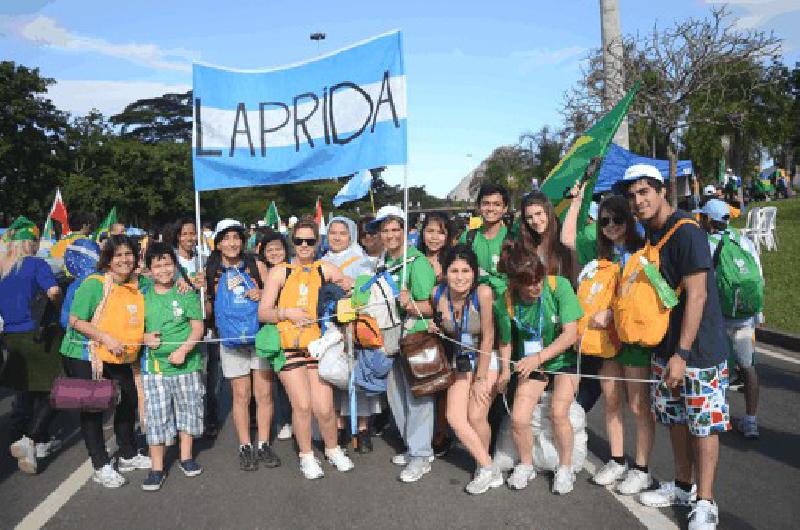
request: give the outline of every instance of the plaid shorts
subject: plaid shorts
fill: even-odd
[[[728,385],[728,373],[727,360],[716,366],[705,368],[693,368],[687,366],[683,385],[679,388],[679,397],[673,397],[672,392],[663,382],[667,361],[653,356],[651,364],[653,379],[661,380],[661,383],[651,385],[652,391],[652,408],[656,421],[666,425],[687,424],[692,435],[698,437],[706,437],[714,433],[725,432],[731,428],[729,409],[726,396]]]
[[[198,437],[203,433],[204,399],[205,392],[200,371],[177,375],[143,374],[143,381],[146,415],[146,436],[148,445],[172,444],[179,431]]]

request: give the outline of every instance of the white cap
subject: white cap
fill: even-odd
[[[654,166],[647,164],[637,164],[629,167],[625,172],[622,179],[623,181],[628,182],[635,181],[647,177],[657,180],[663,183],[664,179],[659,170]]]
[[[717,199],[711,199],[700,209],[693,210],[693,213],[699,213],[705,215],[714,221],[726,223],[730,220],[730,206],[724,201]]]
[[[379,223],[390,217],[396,217],[404,220],[405,216],[404,212],[400,207],[392,205],[382,206],[377,212],[374,222]]]
[[[296,223],[297,223],[299,219],[295,216],[291,216],[288,220],[288,221],[287,225],[289,229],[293,228]]]
[[[257,222],[257,226],[260,227],[264,227],[266,226],[266,222],[263,220],[258,220]]]
[[[228,218],[221,220],[217,223],[214,235],[215,238],[224,231],[228,229],[233,228],[244,231],[243,225],[237,220]]]
[[[715,196],[717,191],[715,186],[712,184],[708,184],[710,185],[705,186],[703,190],[703,196],[709,197],[710,196]]]

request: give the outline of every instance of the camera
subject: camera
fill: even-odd
[[[464,373],[472,371],[472,364],[470,358],[468,354],[462,352],[456,355],[455,362],[456,371]]]

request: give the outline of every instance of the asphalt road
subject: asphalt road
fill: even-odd
[[[373,454],[352,456],[357,468],[343,475],[324,463],[326,477],[315,482],[302,479],[290,441],[276,442],[276,451],[284,462],[280,468],[247,473],[238,470],[235,436],[229,418],[215,443],[197,442],[197,457],[206,470],[197,478],[186,478],[174,465],[161,492],[143,492],[139,486],[146,472],[128,473],[129,484],[118,490],[107,490],[87,479],[90,472],[82,440],[75,430],[75,419],[63,414],[55,426],[66,439],[65,449],[47,462],[38,476],[28,476],[16,471],[16,462],[4,448],[0,457],[0,528],[14,528],[21,520],[36,526],[45,522],[48,528],[150,527],[163,528],[490,528],[635,528],[639,527],[666,528],[685,527],[685,509],[652,510],[640,507],[590,483],[586,470],[579,475],[574,492],[565,497],[551,495],[549,476],[540,476],[522,493],[502,487],[475,498],[462,491],[473,469],[469,457],[459,448],[433,464],[433,471],[416,484],[403,484],[396,479],[399,469],[388,462],[395,452],[396,440],[376,438]],[[800,507],[797,503],[800,478],[800,355],[783,352],[788,361],[765,355],[759,357],[762,386],[762,403],[759,416],[761,439],[751,442],[732,432],[722,436],[716,495],[721,515],[721,528],[796,528]],[[669,480],[672,475],[671,453],[666,429],[658,428],[651,468],[656,477]],[[603,433],[602,400],[589,415],[590,447],[594,464],[609,456]],[[7,448],[11,395],[0,393],[0,446]],[[734,417],[743,414],[743,394],[733,391],[729,398]]]

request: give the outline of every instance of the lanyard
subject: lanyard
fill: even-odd
[[[614,251],[617,255],[622,269],[624,270],[627,262],[631,255],[631,253],[627,251],[624,247],[622,247],[615,245],[614,247]]]
[[[450,293],[449,286],[447,289],[447,298],[452,321],[454,326],[456,326],[457,338],[460,342],[464,330],[468,330],[470,302],[471,296],[468,295],[464,302],[464,305],[462,309],[461,321],[457,325],[456,321],[454,307]],[[459,355],[464,353],[459,342]],[[474,352],[468,351],[469,357],[474,357]]]
[[[534,330],[531,326],[518,319],[521,314],[521,307],[518,302],[515,307],[515,314],[514,319],[518,326],[531,336],[531,340],[539,340],[542,338],[542,334],[544,318],[544,310],[542,300],[543,292],[538,299],[538,311],[537,309],[538,317],[538,329]]]

